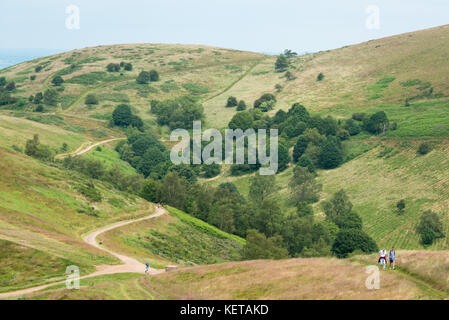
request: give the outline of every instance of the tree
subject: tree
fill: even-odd
[[[64,81],[62,77],[60,76],[55,76],[52,80],[53,85],[58,86],[62,85],[62,84]]]
[[[7,83],[6,78],[4,77],[0,77],[0,88],[5,86]]]
[[[374,240],[370,237],[363,231],[359,229],[344,229],[339,231],[333,244],[331,251],[339,258],[346,258],[348,255],[356,250],[360,250],[365,253],[369,253],[376,252],[378,249],[377,245]]]
[[[36,104],[40,104],[42,101],[44,97],[42,93],[43,92],[38,92],[34,97],[33,103]]]
[[[275,175],[261,175],[257,174],[250,178],[250,182],[249,197],[255,204],[261,205],[264,200],[271,194],[275,191]]]
[[[303,154],[298,160],[296,165],[307,168],[309,172],[315,174],[316,172],[315,166],[313,162],[309,156],[305,154]]]
[[[333,222],[339,219],[338,218],[347,214],[351,212],[353,206],[350,200],[345,191],[341,189],[334,194],[330,200],[323,201],[322,206],[324,211],[326,215],[326,218]]]
[[[205,178],[211,178],[216,176],[220,174],[221,170],[221,166],[220,165],[216,163],[211,163],[213,164],[203,164],[202,168],[203,170],[203,174]]]
[[[280,54],[277,59],[275,63],[275,70],[278,72],[282,72],[286,70],[289,66],[289,61],[287,57],[283,54]]]
[[[301,135],[298,139],[294,147],[293,152],[293,160],[294,162],[298,162],[299,158],[304,154],[309,143],[309,138],[308,140],[305,136]]]
[[[275,103],[275,101],[273,100],[267,100],[269,101],[264,101],[257,107],[263,112],[267,112],[274,109]]]
[[[238,111],[242,111],[246,110],[246,104],[244,100],[240,100],[239,102],[236,110]]]
[[[246,111],[242,111],[235,114],[232,118],[228,125],[230,129],[240,129],[245,130],[251,128],[253,128],[253,122],[254,120],[252,114]]]
[[[317,183],[315,180],[315,175],[309,172],[307,168],[296,166],[293,171],[293,175],[289,183],[289,187],[291,195],[292,200],[296,205],[301,202],[314,202],[318,201],[320,193],[322,189],[322,185]]]
[[[45,91],[43,97],[43,102],[48,105],[52,106],[56,106],[56,105],[58,102],[58,94],[56,90],[54,89],[49,89]]]
[[[152,70],[149,72],[150,80],[151,82],[155,82],[159,80],[159,75],[157,71],[156,70]]]
[[[290,155],[288,151],[288,147],[282,143],[279,143],[278,146],[278,171],[282,171],[286,169],[291,160],[291,159]]]
[[[417,151],[419,154],[424,155],[430,152],[432,148],[431,149],[431,144],[428,142],[424,142],[420,144]]]
[[[151,78],[150,73],[146,71],[141,71],[136,79],[136,82],[140,84],[148,84],[150,82]]]
[[[352,119],[347,119],[343,127],[343,128],[347,130],[350,135],[353,136],[359,134],[361,131],[361,127]]]
[[[114,125],[122,127],[126,127],[131,126],[136,128],[140,130],[142,130],[143,126],[143,123],[141,119],[137,116],[132,114],[131,108],[129,105],[125,104],[119,104],[114,110],[112,114],[112,121]]]
[[[369,117],[364,117],[363,120],[363,125],[365,130],[373,134],[384,134],[388,129],[389,125],[389,121],[385,112],[383,111],[379,111]]]
[[[14,91],[16,88],[15,82],[13,81],[9,82],[5,87],[5,89],[8,91]]]
[[[232,96],[228,97],[226,106],[227,108],[237,106],[238,103],[236,98]]]
[[[128,71],[132,71],[133,67],[131,63],[125,63],[123,67],[124,67],[124,70]]]
[[[319,164],[321,168],[328,169],[332,169],[338,167],[342,163],[343,159],[343,155],[341,149],[339,145],[335,140],[328,137],[324,142],[321,148],[319,159]]]
[[[120,70],[120,64],[114,63],[109,63],[106,68],[108,72],[119,72]]]
[[[270,238],[268,238],[263,234],[256,230],[252,229],[248,230],[245,245],[242,250],[242,258],[246,260],[265,259],[283,259],[288,257],[288,251],[284,248],[282,244],[283,242],[282,237],[278,235]]]
[[[26,141],[25,150],[25,154],[32,157],[45,161],[52,161],[53,159],[53,153],[49,147],[40,143],[38,134],[35,134],[33,138],[34,139],[28,140]]]
[[[44,68],[40,65],[39,65],[35,67],[35,72],[38,73]]]
[[[165,177],[163,181],[162,192],[162,197],[163,201],[170,205],[175,207],[181,209],[183,208],[185,199],[186,191],[186,185],[185,180],[180,178],[176,172],[169,172]]]
[[[340,128],[341,129],[338,129],[336,136],[341,140],[345,140],[349,139],[350,135],[348,131],[344,129]]]
[[[441,238],[445,236],[443,232],[443,226],[439,216],[431,210],[426,210],[421,215],[419,224],[416,230],[420,235],[422,244],[429,245],[433,243],[435,239]]]
[[[254,108],[259,108],[262,103],[268,101],[274,101],[274,103],[276,103],[276,99],[274,95],[273,94],[265,93],[267,94],[263,94],[259,99],[255,100],[254,104]]]
[[[324,74],[320,72],[317,77],[317,81],[322,81],[324,78]]]
[[[85,104],[88,105],[97,105],[99,102],[97,96],[94,94],[88,94],[85,99]]]
[[[402,199],[398,201],[396,205],[397,208],[400,213],[402,213],[404,210],[406,206],[406,203],[404,199]]]
[[[162,193],[162,184],[160,180],[156,180],[149,178],[147,178],[144,183],[140,191],[140,196],[148,201],[153,202],[159,202],[161,201]]]

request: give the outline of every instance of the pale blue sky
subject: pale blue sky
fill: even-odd
[[[276,53],[288,48],[302,53],[335,48],[376,38],[417,30],[449,23],[449,0],[332,0],[313,0],[309,1],[291,0],[179,0],[52,0],[0,0],[0,49],[25,48],[39,48],[65,50],[105,44],[130,43],[181,43],[210,45],[245,50]],[[80,30],[69,30],[65,27],[66,7],[72,4],[80,8]],[[380,30],[371,30],[364,27],[367,16],[365,10],[368,5],[377,5],[380,10]]]

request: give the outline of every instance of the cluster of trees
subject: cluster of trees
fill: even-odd
[[[133,67],[131,63],[123,62],[123,61],[119,63],[121,64],[115,63],[109,63],[106,68],[108,72],[119,72],[122,67],[125,71],[130,71],[134,68]]]
[[[236,97],[232,96],[230,96],[229,98],[228,96],[227,102],[225,107],[229,108],[236,107],[237,107],[236,109],[237,111],[241,111],[246,110],[246,104],[244,100],[242,100],[238,101]]]
[[[34,134],[34,138],[26,141],[25,150],[25,154],[27,155],[43,161],[52,161],[54,156],[53,152],[49,146],[40,143],[38,134]]]
[[[292,199],[297,205],[297,211],[286,216],[282,210],[278,201],[273,196],[275,189],[275,176],[264,176],[256,175],[251,178],[248,199],[241,195],[234,184],[228,182],[215,187],[199,184],[192,177],[191,166],[173,166],[167,169],[165,175],[152,173],[146,178],[140,191],[140,196],[152,202],[163,202],[180,209],[227,232],[247,238],[247,242],[242,252],[243,259],[269,258],[273,259],[302,256],[307,257],[329,255],[335,254],[339,257],[345,257],[353,251],[373,252],[377,250],[377,245],[362,229],[362,222],[359,216],[352,211],[352,205],[344,191],[337,192],[334,197],[322,206],[327,216],[324,221],[314,222],[314,214],[311,203],[318,200],[321,186],[316,183],[315,176],[298,166],[290,185]],[[159,153],[153,149],[152,153]]]
[[[112,118],[111,120],[113,125],[125,128],[130,127],[134,127],[142,131],[144,126],[142,119],[138,116],[133,114],[130,106],[126,104],[119,104],[114,110],[112,114]],[[87,96],[86,99],[87,102]]]
[[[159,75],[157,71],[156,70],[152,70],[148,72],[146,71],[141,71],[136,79],[136,82],[140,84],[147,84],[150,82],[154,82],[159,81]]]
[[[8,82],[5,77],[0,77],[0,106],[5,105],[15,104],[17,102],[17,98],[14,97],[10,94],[16,89],[15,82],[13,81]]]
[[[313,172],[316,167],[327,169],[336,168],[343,162],[344,154],[341,141],[358,134],[364,130],[371,134],[383,134],[389,129],[396,129],[398,125],[390,123],[385,112],[381,111],[370,115],[363,113],[353,114],[351,118],[344,121],[336,119],[330,116],[322,117],[317,115],[311,116],[305,107],[298,103],[293,104],[287,112],[280,110],[272,117],[264,115],[261,107],[268,101],[275,101],[274,96],[267,93],[255,102],[253,109],[235,114],[227,126],[232,129],[261,129],[278,128],[280,135],[280,142],[287,150],[293,145],[293,161]]]
[[[420,218],[420,222],[416,230],[420,234],[421,240],[422,245],[431,245],[436,239],[444,237],[443,226],[439,216],[431,210],[427,210],[422,213]]]
[[[254,101],[254,107],[255,109],[259,109],[263,112],[267,112],[274,109],[276,103],[276,99],[274,95],[272,94],[266,93],[268,94],[263,94],[260,98]]]
[[[183,96],[177,98],[160,101],[156,100],[151,100],[151,108],[150,112],[156,115],[158,124],[161,125],[167,125],[172,129],[180,128],[187,129],[192,129],[193,121],[198,120],[204,120],[203,107],[198,101],[198,98],[191,96]]]
[[[138,194],[144,183],[144,179],[142,175],[138,174],[130,174],[126,173],[117,165],[107,168],[102,161],[83,156],[71,157],[65,157],[62,163],[63,167],[67,169],[77,171],[90,178],[104,181],[110,183],[119,190],[126,191],[131,193]]]

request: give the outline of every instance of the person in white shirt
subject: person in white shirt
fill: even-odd
[[[386,267],[386,258],[387,252],[385,248],[383,248],[380,252],[379,250],[379,255],[378,264],[379,262],[382,266],[383,264],[383,266],[384,271]]]

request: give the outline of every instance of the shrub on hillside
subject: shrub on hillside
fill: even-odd
[[[159,75],[157,71],[155,70],[151,70],[149,73],[151,83],[152,82],[160,81],[159,80]]]
[[[420,144],[417,151],[419,154],[424,155],[430,152],[431,150],[431,144],[428,142],[424,142]]]
[[[53,85],[58,86],[62,85],[62,84],[64,81],[62,77],[60,76],[55,76],[52,80]]]
[[[324,78],[324,74],[320,72],[317,77],[317,81],[322,81]]]
[[[240,100],[237,106],[237,110],[236,108],[237,111],[242,111],[246,110],[247,106],[246,108],[246,104],[244,100]]]
[[[227,109],[228,108],[232,107],[237,106],[238,103],[236,98],[232,96],[228,97],[226,105]]]
[[[97,105],[99,102],[97,96],[94,94],[88,94],[85,99],[85,104],[88,105]]]
[[[53,160],[53,153],[49,147],[40,143],[38,134],[35,134],[33,138],[34,139],[28,140],[26,141],[25,150],[25,154],[32,157],[45,161],[49,161]]]
[[[120,70],[120,64],[114,63],[109,63],[106,68],[108,72],[119,72]]]

